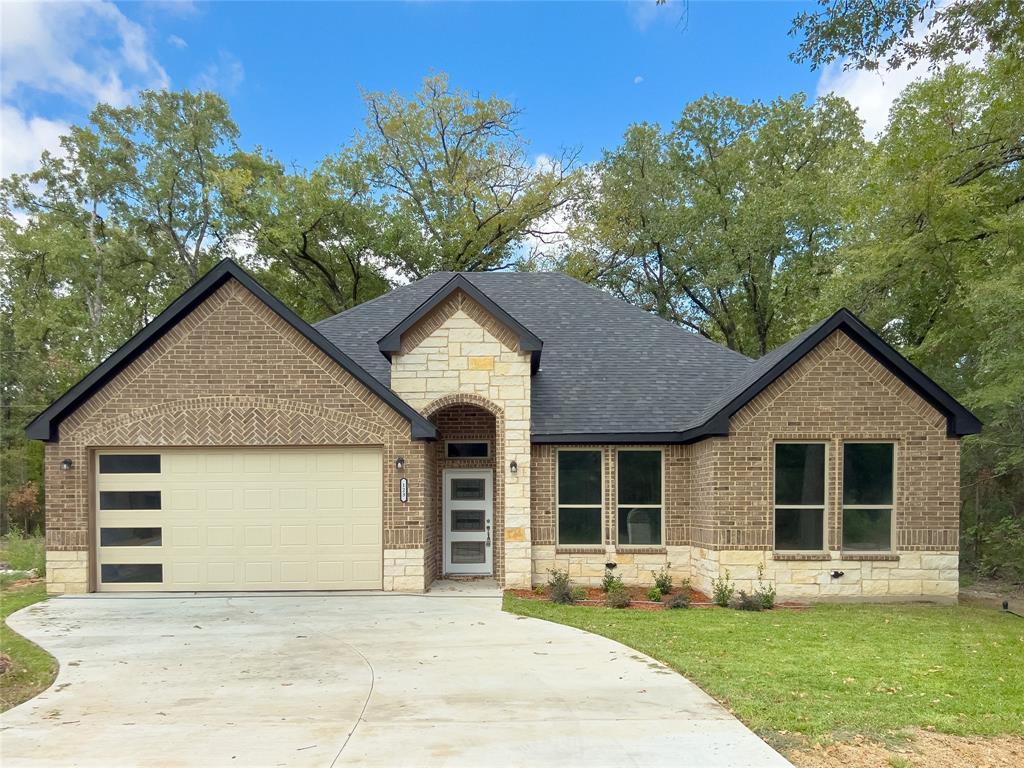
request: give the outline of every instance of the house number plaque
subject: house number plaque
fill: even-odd
[[[400,501],[403,503],[407,503],[408,499],[408,492],[409,488],[408,483],[408,479],[404,477],[400,479]]]

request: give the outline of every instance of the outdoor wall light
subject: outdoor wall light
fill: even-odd
[[[518,465],[516,461],[512,460],[510,464],[510,471],[512,474],[516,474],[518,470]]]
[[[834,570],[831,573],[831,577],[834,579],[844,576],[844,571]]]
[[[395,464],[396,470],[400,472],[404,471],[405,465],[405,458],[400,456],[396,458]]]
[[[62,471],[69,471],[73,466],[73,461],[70,459],[63,459],[60,466]]]

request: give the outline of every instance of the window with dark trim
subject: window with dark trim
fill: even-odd
[[[776,443],[774,454],[774,549],[778,551],[823,551],[825,547],[825,497],[826,447],[824,443],[787,443]]]
[[[658,450],[619,450],[617,454],[617,499],[618,543],[622,545],[643,546],[649,545],[660,546],[662,542],[663,491],[662,486],[662,452]]]
[[[161,491],[100,491],[100,510],[161,510]]]
[[[161,456],[157,454],[100,454],[99,459],[99,474],[158,474],[161,470]]]
[[[489,443],[486,441],[448,441],[446,444],[446,456],[450,459],[458,459],[489,458]]]
[[[598,450],[559,450],[557,454],[557,543],[563,545],[599,545],[603,544],[602,505],[602,452]]]
[[[162,564],[102,564],[101,569],[101,580],[105,583],[163,583]]]
[[[894,471],[895,447],[893,443],[844,443],[842,546],[846,551],[887,552],[892,551],[892,536],[895,475]]]

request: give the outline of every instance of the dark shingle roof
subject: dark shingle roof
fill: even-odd
[[[560,273],[462,273],[465,278],[544,342],[540,368],[532,379],[532,426],[534,435],[562,435],[658,433],[682,432],[697,425],[707,405],[736,382],[755,363],[742,355],[653,316]],[[390,365],[376,343],[452,278],[454,273],[437,273],[316,324],[319,331],[382,383],[390,386]]]

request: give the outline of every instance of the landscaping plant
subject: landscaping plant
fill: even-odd
[[[671,596],[666,603],[666,607],[670,609],[684,609],[690,607],[690,598],[688,590],[680,591]]]
[[[569,576],[567,570],[549,569],[548,592],[552,602],[560,604],[571,604],[577,601],[576,593],[572,581]]]
[[[662,595],[667,595],[672,592],[673,580],[666,566],[656,572],[652,571],[654,579],[654,585],[661,591]]]
[[[653,586],[647,590],[646,595],[649,601],[656,602],[661,602],[663,595],[663,591],[656,586]]]
[[[601,588],[606,594],[615,589],[619,589],[624,588],[624,584],[619,576],[615,575],[613,568],[615,564],[611,563],[606,565],[605,573],[601,584]]]
[[[751,611],[758,612],[763,610],[763,605],[760,595],[747,593],[745,590],[741,590],[729,600],[729,607],[742,611]]]
[[[629,606],[631,601],[627,591],[623,586],[609,591],[606,596],[606,606],[613,608],[625,608]]]
[[[715,604],[722,607],[728,607],[735,593],[735,586],[730,579],[730,571],[726,569],[723,576],[712,580],[712,597]]]
[[[769,610],[774,607],[776,599],[776,589],[773,584],[766,583],[763,578],[765,567],[763,562],[758,564],[758,585],[753,594],[761,601],[762,609]]]

